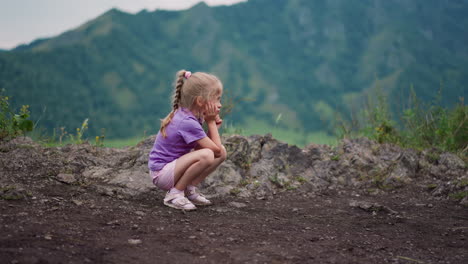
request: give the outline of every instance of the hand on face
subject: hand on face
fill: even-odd
[[[213,121],[217,122],[217,118],[220,119],[219,116],[220,109],[219,108],[216,104],[216,103],[211,102],[207,102],[204,107],[204,118],[207,122],[209,121]],[[222,123],[222,120],[221,121]]]
[[[223,122],[224,121],[220,118],[219,114],[217,115],[216,116],[215,121],[218,129],[220,128]]]

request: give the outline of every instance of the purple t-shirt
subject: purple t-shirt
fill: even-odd
[[[158,133],[153,147],[149,155],[148,167],[152,171],[159,171],[168,163],[190,152],[196,145],[196,141],[207,136],[203,129],[200,121],[195,117],[191,111],[185,108],[179,108],[175,113],[171,121],[167,127],[166,125],[166,137],[164,138],[160,132]]]

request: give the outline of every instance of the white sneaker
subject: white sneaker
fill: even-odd
[[[195,210],[196,206],[185,197],[183,193],[177,194],[172,194],[168,192],[165,197],[164,200],[164,204],[167,206],[177,209],[190,211],[191,210]]]
[[[200,205],[205,205],[205,206],[213,204],[212,203],[212,202],[206,198],[203,194],[199,193],[197,189],[196,188],[190,191],[186,190],[185,193],[187,197],[193,204]]]

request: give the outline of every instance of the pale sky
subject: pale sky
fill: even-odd
[[[150,11],[157,9],[176,10],[187,9],[202,0],[0,0],[0,49],[10,49],[20,44],[26,44],[38,38],[52,37],[58,35],[63,32],[77,27],[85,22],[95,18],[101,14],[114,7],[130,13],[136,13],[143,9]],[[209,5],[229,5],[248,0],[203,0]]]

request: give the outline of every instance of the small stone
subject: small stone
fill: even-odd
[[[189,236],[189,239],[195,239],[197,237],[195,236],[191,235],[193,236]]]
[[[44,239],[48,240],[52,240],[52,236],[50,234],[46,234],[44,237]]]
[[[83,202],[78,200],[72,200],[72,201],[75,205],[80,206],[84,203]]]
[[[74,175],[73,174],[69,174],[61,173],[56,176],[56,178],[57,180],[63,183],[68,184],[72,184],[76,182],[77,181]]]
[[[142,243],[142,240],[138,239],[128,239],[128,243],[132,245],[137,245]]]
[[[141,211],[136,211],[135,214],[139,216],[144,216],[147,214]]]
[[[229,211],[229,209],[227,208],[214,208],[216,209],[211,209],[213,210],[220,213],[224,213]]]
[[[242,208],[248,206],[244,203],[238,202],[230,202],[229,205],[231,205],[233,207],[238,208]]]
[[[119,221],[117,220],[113,220],[106,223],[108,225],[120,225]]]
[[[460,205],[467,207],[468,207],[468,196],[464,197],[460,202]]]

